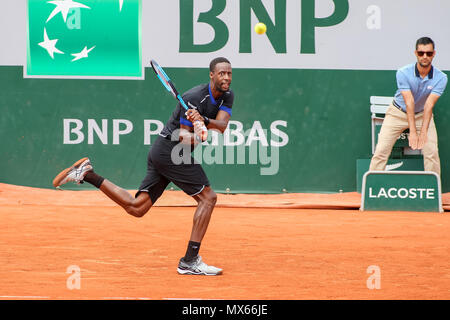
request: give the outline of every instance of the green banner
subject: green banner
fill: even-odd
[[[125,2],[117,0],[54,1],[28,0],[28,24],[27,59],[25,76],[32,77],[57,77],[68,78],[72,77],[113,78],[143,78],[143,72],[141,54],[141,0],[129,0]]]
[[[202,164],[214,189],[219,192],[277,193],[286,192],[349,192],[356,190],[356,159],[369,159],[371,155],[371,126],[370,95],[390,95],[395,84],[395,71],[248,69],[234,68],[232,87],[235,94],[232,117],[226,134],[213,141],[214,136],[211,131],[209,144],[201,147]],[[0,84],[3,92],[0,96],[0,182],[22,185],[50,188],[52,179],[58,172],[84,156],[89,156],[97,172],[125,188],[136,189],[145,175],[148,150],[176,106],[176,102],[164,89],[151,68],[145,68],[146,77],[144,81],[73,79],[24,79],[22,67],[0,67]],[[435,120],[439,138],[443,191],[450,191],[450,171],[446,165],[450,160],[450,131],[445,129],[450,118],[449,95],[444,94],[434,108]],[[165,68],[181,93],[209,79],[209,70],[205,68]],[[89,188],[88,183],[78,187]]]

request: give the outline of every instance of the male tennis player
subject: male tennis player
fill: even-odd
[[[208,129],[214,129],[223,133],[227,127],[232,111],[234,95],[230,88],[232,77],[232,70],[230,62],[225,58],[221,57],[210,61],[210,82],[197,86],[186,92],[183,96],[183,100],[192,108],[186,112],[179,102],[173,113],[148,153],[147,172],[134,198],[130,193],[95,173],[89,158],[84,158],[79,160],[70,167],[58,174],[53,181],[53,186],[58,187],[70,181],[78,183],[88,182],[98,188],[111,199],[124,208],[127,213],[136,217],[144,216],[165,190],[168,184],[172,182],[197,201],[198,205],[194,215],[192,231],[185,256],[180,259],[177,270],[179,274],[208,275],[218,275],[222,273],[222,269],[205,264],[198,254],[202,240],[206,232],[217,198],[216,194],[211,188],[207,177],[200,164],[194,162],[193,158],[179,164],[179,158],[174,162],[173,156],[179,156],[179,152],[171,152],[181,141],[190,145],[188,152],[192,151],[197,142],[195,132],[200,128],[194,128],[193,123],[198,120],[202,121]],[[181,152],[187,148],[181,149],[177,148]]]
[[[436,53],[433,40],[427,37],[422,37],[416,41],[416,47],[415,54],[418,62],[406,66],[398,70],[396,75],[398,88],[393,101],[387,111],[379,134],[377,146],[370,165],[370,170],[384,170],[393,146],[400,135],[405,129],[409,128],[409,146],[413,149],[421,149],[424,157],[424,170],[432,171],[440,175],[440,160],[438,150],[438,138],[433,116],[433,108],[445,89],[448,80],[446,75],[431,64]]]

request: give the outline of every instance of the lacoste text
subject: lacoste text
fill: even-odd
[[[402,188],[398,189],[393,187],[386,190],[385,188],[381,187],[378,192],[373,190],[373,188],[369,188],[369,198],[389,198],[393,199],[398,198],[403,199],[407,198],[412,199],[435,199],[435,189],[431,188]]]

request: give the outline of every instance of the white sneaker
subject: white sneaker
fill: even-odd
[[[183,257],[180,259],[177,271],[180,274],[197,275],[218,275],[222,274],[222,269],[213,266],[209,266],[203,262],[201,257],[197,256],[194,260],[190,262],[186,262]]]
[[[82,183],[85,176],[87,172],[92,170],[93,168],[89,159],[86,157],[81,159],[76,162],[70,167],[62,171],[54,178],[53,183],[54,187],[58,187],[68,182],[75,182],[79,184]]]

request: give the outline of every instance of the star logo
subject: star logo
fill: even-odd
[[[144,79],[144,67],[142,63],[141,12],[142,0],[26,0],[28,4],[27,55],[27,63],[24,69],[24,77],[69,78]]]
[[[74,8],[85,8],[89,9],[91,8],[87,6],[77,2],[75,2],[71,0],[58,0],[54,1],[49,1],[46,3],[50,3],[56,5],[56,7],[51,13],[46,22],[50,21],[54,16],[61,12],[61,13],[65,23],[66,22],[69,11]]]
[[[37,44],[47,50],[48,53],[53,60],[54,58],[54,53],[64,54],[65,53],[56,48],[56,44],[58,40],[59,39],[52,39],[54,40],[49,39],[47,33],[46,28],[44,28],[44,41]]]
[[[80,53],[70,54],[75,57],[75,58],[70,61],[73,62],[79,60],[83,58],[87,58],[88,57],[88,53],[94,49],[95,47],[95,46],[89,49],[85,46],[83,50]]]

